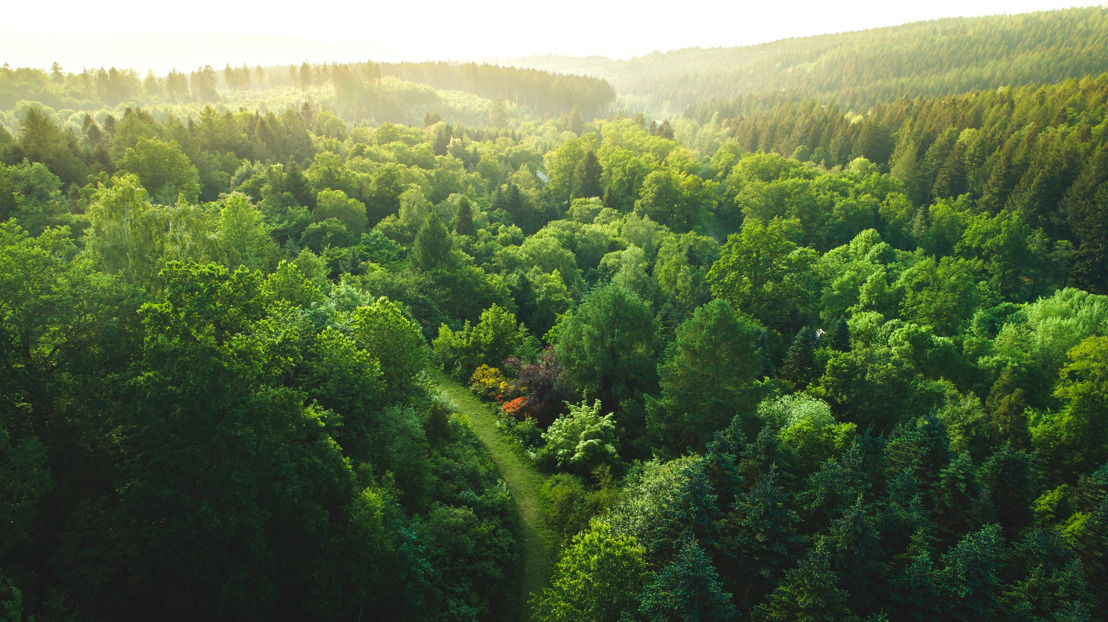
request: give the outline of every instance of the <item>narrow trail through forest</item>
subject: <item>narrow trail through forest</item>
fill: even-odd
[[[458,407],[460,414],[467,416],[471,428],[489,451],[512,496],[519,522],[519,528],[516,534],[522,565],[522,573],[510,597],[515,601],[511,610],[517,612],[515,619],[530,620],[530,608],[527,602],[532,594],[538,593],[546,585],[553,567],[555,551],[553,543],[542,514],[539,496],[545,477],[537,471],[521,453],[520,448],[500,433],[496,425],[497,419],[488,406],[465,387],[443,375],[435,377],[436,386]]]

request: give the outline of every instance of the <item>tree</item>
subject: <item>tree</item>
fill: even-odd
[[[644,551],[632,537],[613,534],[607,523],[595,521],[589,530],[575,536],[572,544],[555,568],[551,583],[533,603],[535,619],[541,622],[569,622],[579,620],[602,622],[618,622],[623,614],[637,609],[636,602],[647,574]]]
[[[368,219],[365,206],[361,201],[348,197],[346,193],[341,190],[323,190],[318,193],[315,203],[316,207],[313,213],[313,219],[318,222],[332,218],[339,219],[356,238],[366,232],[368,225]]]
[[[821,375],[815,360],[815,351],[816,339],[815,330],[810,326],[805,326],[798,331],[778,373],[779,377],[798,391],[804,390]]]
[[[795,554],[803,543],[796,532],[800,519],[789,506],[791,499],[780,483],[780,477],[775,466],[771,466],[768,472],[760,476],[748,490],[738,495],[719,522],[720,544],[724,557],[721,565],[726,583],[736,591],[737,602],[743,610],[748,610],[775,586],[793,562]]]
[[[724,591],[711,561],[694,538],[686,537],[682,541],[673,560],[659,572],[645,588],[640,599],[639,611],[651,622],[685,621],[696,622],[728,621],[735,618],[735,609],[731,602],[731,595]]]
[[[678,328],[675,338],[658,367],[659,383],[662,393],[660,399],[651,401],[647,415],[647,426],[653,436],[677,450],[702,447],[737,414],[750,421],[751,410],[763,395],[756,382],[765,376],[767,363],[763,358],[760,347],[763,331],[755,322],[735,312],[725,300],[715,300],[697,309],[693,316]]]
[[[354,473],[320,423],[325,415],[318,406],[307,404],[304,393],[274,381],[288,362],[282,359],[298,338],[295,330],[267,331],[266,306],[260,295],[260,275],[241,269],[230,275],[222,266],[170,263],[162,274],[167,284],[164,300],[144,306],[145,347],[122,407],[129,452],[120,460],[118,498],[108,505],[115,543],[132,543],[105,560],[94,548],[83,552],[109,577],[128,568],[138,572],[136,581],[121,581],[123,616],[145,617],[168,605],[184,617],[238,617],[287,607],[340,577],[311,560],[315,553],[338,550],[336,537],[347,530],[346,507],[355,500]],[[350,556],[372,566],[373,544],[346,542]]]
[[[634,205],[635,211],[671,228],[674,232],[683,233],[698,228],[705,222],[710,209],[714,206],[714,195],[699,177],[685,174],[675,169],[667,168],[653,171],[646,176],[642,183],[639,196]]]
[[[476,229],[473,222],[473,213],[470,200],[467,196],[463,195],[459,198],[454,231],[458,236],[476,236]]]
[[[816,541],[797,567],[787,572],[783,580],[769,596],[767,601],[754,610],[755,620],[779,620],[840,621],[858,619],[847,606],[848,594],[837,586],[838,578],[831,566],[831,544],[822,537]]]
[[[773,401],[767,400],[758,405],[757,414],[759,420],[767,423],[771,428],[776,429],[781,445],[795,453],[800,474],[814,473],[827,459],[841,454],[851,446],[856,434],[856,426],[852,423],[841,423],[835,420],[828,405],[822,401],[803,394],[784,395]]]
[[[507,359],[516,353],[527,337],[525,329],[517,323],[516,316],[496,303],[482,312],[478,323],[472,326],[466,321],[462,330],[454,331],[445,325],[440,326],[439,334],[432,343],[433,350],[448,372],[462,380],[468,380],[479,366],[499,367]]]
[[[940,594],[945,598],[949,614],[959,619],[993,619],[998,612],[998,601],[1003,585],[1002,578],[1005,562],[1005,545],[1000,526],[995,524],[986,526],[975,532],[968,534],[942,558],[943,566],[936,574]]]
[[[586,152],[584,157],[580,164],[581,170],[578,176],[580,180],[580,185],[577,191],[577,196],[585,198],[600,197],[603,195],[602,176],[602,168],[599,160],[594,151],[590,149]]]
[[[44,164],[65,183],[74,183],[83,182],[82,178],[85,172],[85,166],[77,157],[78,150],[75,136],[56,125],[44,111],[37,106],[29,106],[19,125],[19,130],[17,134],[17,144],[23,156],[32,162],[40,162]]]
[[[656,352],[657,334],[656,322],[647,306],[638,296],[619,286],[610,285],[592,290],[576,308],[565,315],[551,331],[548,337],[567,373],[576,386],[599,398],[609,409],[621,400],[634,397],[636,392],[652,390],[656,382],[654,358]]]
[[[964,535],[981,525],[987,517],[987,499],[978,478],[978,470],[971,461],[969,452],[963,451],[954,458],[947,467],[942,470],[937,484],[932,494],[934,508],[933,518],[943,540],[949,545],[954,544]]]
[[[413,395],[417,376],[424,370],[427,360],[426,347],[418,324],[408,318],[398,305],[383,296],[369,306],[359,307],[351,315],[353,336],[357,345],[380,362],[385,387],[385,398],[390,401],[401,401]]]
[[[833,549],[831,554],[832,566],[840,578],[839,586],[851,595],[851,610],[864,615],[871,615],[879,611],[882,600],[877,595],[884,593],[887,569],[884,552],[879,544],[877,520],[867,512],[860,494],[854,504],[844,512],[842,516],[832,523],[829,536]]]
[[[984,462],[980,471],[981,482],[986,489],[996,512],[996,518],[1006,537],[1012,538],[1031,523],[1031,504],[1042,492],[1040,465],[1036,456],[1015,448],[1006,443]]]
[[[133,148],[129,148],[118,163],[121,170],[132,173],[137,176],[139,180],[155,202],[165,205],[172,205],[182,196],[186,202],[196,202],[200,193],[200,182],[198,170],[176,142],[171,140],[167,142],[142,136]]]
[[[223,253],[223,263],[231,270],[243,265],[251,269],[270,268],[276,249],[269,236],[269,232],[262,222],[262,215],[249,201],[247,197],[235,192],[227,198],[224,207],[220,210],[219,229],[219,244]]]
[[[1108,423],[1105,418],[1108,411],[1108,336],[1090,336],[1067,352],[1068,363],[1062,370],[1054,395],[1065,402],[1060,412],[1047,414],[1032,430],[1033,445],[1048,458],[1050,466],[1059,473],[1075,474],[1089,471],[1108,460]]]
[[[450,234],[442,220],[435,213],[430,213],[426,217],[415,238],[412,250],[413,262],[415,266],[421,270],[426,271],[449,267],[451,260],[450,254],[453,244]]]
[[[555,420],[543,435],[545,445],[539,455],[539,460],[552,463],[558,468],[571,469],[580,474],[586,475],[593,472],[597,467],[618,461],[618,439],[613,414],[600,415],[601,405],[599,400],[594,400],[591,407],[584,401],[577,405],[569,405],[569,412]]]
[[[567,204],[572,199],[579,196],[580,178],[580,166],[586,154],[586,144],[584,140],[573,137],[567,139],[559,148],[544,155],[546,167],[549,172],[550,181],[546,188],[559,205],[563,203]]]
[[[217,75],[214,69],[209,65],[207,65],[190,74],[190,88],[193,98],[201,102],[212,102],[220,100],[217,90]]]
[[[803,280],[804,274],[810,270],[811,258],[807,255],[797,252],[797,246],[786,237],[785,225],[777,221],[764,225],[757,221],[752,221],[744,226],[740,234],[731,235],[723,249],[720,259],[713,264],[706,277],[714,295],[730,302],[735,309],[748,314],[769,327],[779,327],[792,309],[806,306],[808,294]]]

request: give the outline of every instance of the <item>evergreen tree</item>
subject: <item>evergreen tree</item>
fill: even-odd
[[[839,586],[851,595],[851,610],[864,615],[874,614],[881,609],[878,595],[888,591],[885,585],[887,570],[884,553],[881,549],[875,520],[867,511],[859,494],[854,503],[831,526],[829,535],[832,548],[831,554],[832,566],[840,578]]]
[[[987,489],[998,520],[1006,537],[1013,537],[1031,523],[1031,504],[1042,492],[1040,464],[1034,455],[1014,448],[1006,443],[984,462],[981,468],[981,482]]]
[[[815,351],[816,341],[815,330],[810,326],[805,326],[798,331],[789,349],[785,359],[778,373],[779,377],[796,391],[801,391],[818,378],[820,374],[815,358]]]
[[[451,251],[453,243],[449,231],[436,214],[432,213],[426,217],[415,238],[412,249],[413,264],[422,271],[429,271],[450,266]]]
[[[463,194],[458,201],[458,205],[454,232],[460,236],[475,236],[477,232],[474,226],[473,219],[473,214],[470,199]]]
[[[774,621],[783,620],[799,620],[837,622],[859,619],[847,606],[848,594],[837,586],[839,579],[831,565],[831,545],[826,538],[819,537],[797,567],[786,572],[784,579],[770,595],[767,601],[756,608],[753,617],[758,620]]]
[[[603,196],[603,188],[601,179],[602,175],[602,170],[600,162],[594,151],[590,149],[586,153],[580,164],[581,170],[578,176],[580,180],[580,184],[577,190],[577,196],[586,198],[599,197]]]
[[[677,450],[687,447],[703,447],[717,430],[722,429],[735,413],[750,413],[761,395],[754,383],[761,377],[763,370],[757,346],[761,330],[754,322],[734,312],[726,301],[716,300],[697,309],[693,316],[679,327],[675,338],[658,370],[662,395],[660,400],[650,402],[647,414],[648,429],[660,440]]]
[[[987,509],[988,501],[978,481],[977,470],[971,460],[968,452],[963,451],[956,456],[947,467],[943,469],[932,495],[933,503],[933,518],[945,544],[949,546],[957,542],[963,536],[981,525],[990,514]]]
[[[943,556],[943,566],[936,574],[936,581],[948,614],[955,619],[995,619],[998,613],[999,599],[1003,587],[1002,576],[1005,564],[1005,543],[1000,526],[995,524],[986,526],[976,532],[968,534],[955,546]]]
[[[789,496],[778,482],[777,469],[771,466],[768,472],[759,478],[749,490],[739,495],[719,522],[720,548],[723,555],[721,563],[726,585],[734,591],[741,609],[748,610],[776,585],[793,560],[793,556],[802,543],[797,533],[799,518],[789,507]]]
[[[685,536],[682,540],[672,561],[660,571],[645,588],[641,597],[639,611],[651,622],[687,621],[698,622],[726,621],[734,619],[735,612],[730,595],[724,591],[711,561],[694,538]]]

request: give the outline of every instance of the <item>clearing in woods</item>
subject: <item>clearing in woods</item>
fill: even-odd
[[[552,539],[545,524],[540,504],[539,493],[545,479],[522,453],[521,448],[503,435],[496,426],[497,419],[491,408],[461,384],[440,374],[435,379],[438,389],[456,405],[459,413],[466,416],[471,428],[491,454],[501,476],[510,491],[519,520],[519,531],[516,535],[522,561],[523,576],[512,597],[515,601],[513,609],[521,620],[531,619],[528,601],[532,594],[539,594],[548,581],[553,567],[555,553]]]

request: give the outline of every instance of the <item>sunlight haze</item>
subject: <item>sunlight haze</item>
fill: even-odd
[[[55,5],[49,19],[44,21],[40,4],[14,3],[5,10],[4,26],[0,26],[0,63],[45,68],[57,61],[68,71],[82,67],[113,66],[165,72],[172,68],[189,69],[204,65],[283,64],[303,61],[496,60],[528,55],[551,54],[579,56],[598,55],[620,58],[689,47],[725,47],[755,44],[787,38],[888,26],[936,18],[1030,12],[1090,4],[1067,0],[985,0],[871,4],[814,2],[754,3],[704,3],[692,10],[632,8],[623,3],[570,0],[554,4],[484,0],[464,4],[444,1],[355,5],[325,0],[290,11],[282,7],[203,0],[175,6],[188,10],[154,9],[150,3],[128,0],[116,4],[113,11],[95,11],[70,1]]]

